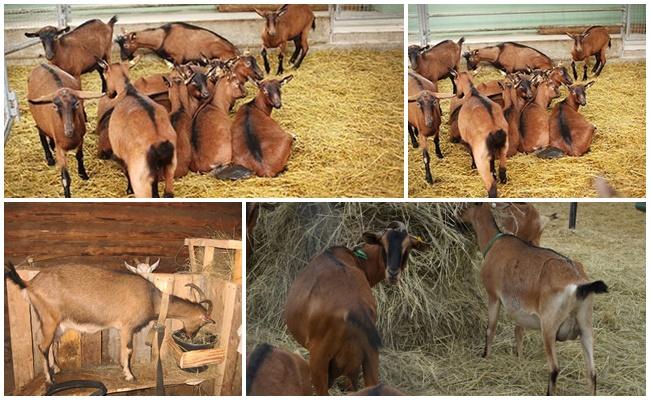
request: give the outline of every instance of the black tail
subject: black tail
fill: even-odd
[[[500,129],[495,132],[487,136],[486,142],[489,154],[494,157],[498,152],[502,148],[506,145],[507,134],[504,130]]]
[[[115,14],[108,22],[107,24],[111,26],[112,28],[118,20],[118,18]]]
[[[382,345],[382,341],[379,333],[375,325],[368,316],[367,312],[361,311],[351,311],[347,317],[347,321],[363,332],[364,332],[368,340],[368,342],[373,349],[378,350]]]
[[[163,169],[171,163],[174,155],[174,145],[166,139],[165,141],[157,144],[151,145],[147,153],[147,163],[149,167],[151,175],[156,179],[159,176]]]
[[[315,17],[313,21],[312,20],[312,25],[311,25],[313,32],[316,28]],[[611,46],[611,42],[610,40],[610,44]]]
[[[213,170],[213,175],[218,178],[224,180],[236,180],[249,178],[252,174],[252,171],[242,166],[238,165],[228,165],[230,166],[221,167]]]
[[[273,350],[273,346],[267,343],[262,343],[257,345],[249,357],[246,364],[246,395],[251,395],[251,391],[252,385],[258,370],[269,353]]]
[[[576,295],[579,300],[585,299],[589,294],[593,293],[597,294],[604,293],[608,293],[608,287],[603,281],[599,280],[587,284],[579,285],[576,292]]]
[[[566,155],[561,149],[553,147],[547,147],[535,153],[539,158],[548,159],[556,158],[560,158]]]
[[[462,47],[463,43],[464,43],[465,39],[464,37],[461,37],[457,43],[459,47]]]
[[[5,278],[9,278],[10,279],[17,285],[22,289],[28,288],[26,284],[18,274],[13,263],[9,262],[8,261],[5,265]]]

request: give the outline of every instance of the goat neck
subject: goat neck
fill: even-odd
[[[222,77],[216,84],[214,89],[214,93],[212,99],[210,100],[210,104],[215,107],[226,112],[230,109],[234,102],[234,100],[228,93],[228,88],[229,82],[226,77]]]
[[[489,46],[491,47],[487,47],[480,49],[479,48],[478,54],[481,61],[496,62],[499,57],[500,53],[501,50],[496,46]]]
[[[273,109],[272,105],[270,103],[262,92],[263,91],[259,90],[253,102],[253,105],[257,108],[264,112],[266,115],[270,116]]]
[[[569,90],[569,93],[564,101],[567,105],[576,111],[579,109],[580,105],[577,100],[575,95],[571,92]]]
[[[477,209],[471,222],[477,236],[477,241],[481,252],[484,252],[490,241],[496,235],[500,233],[499,229],[490,210],[487,206],[483,205]]]
[[[163,29],[157,28],[159,29],[143,30],[137,32],[137,43],[139,47],[147,48],[149,49],[156,50],[160,49],[163,45],[165,35]]]
[[[172,88],[170,88],[169,93],[169,97],[171,105],[171,112],[173,113],[179,110],[183,110],[190,115],[193,115],[194,108],[190,100],[190,96],[186,85],[182,84],[174,84]]]
[[[185,299],[170,294],[169,305],[167,314],[167,318],[176,319],[183,319],[195,313],[197,309],[197,304]],[[153,297],[155,314],[159,315],[162,299],[162,293],[158,290],[154,289],[156,292]]]
[[[386,276],[385,269],[386,271],[386,266],[383,254],[382,255],[383,250],[381,246],[364,243],[359,247],[367,256],[367,260],[360,257],[356,257],[358,266],[365,274],[370,286],[373,287],[384,280]]]

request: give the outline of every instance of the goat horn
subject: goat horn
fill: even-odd
[[[133,59],[129,61],[129,68],[132,68],[140,62],[142,58],[142,55],[138,55]]]
[[[213,306],[213,304],[211,300],[207,299],[204,299],[200,301],[197,303],[202,304],[207,304],[206,311],[207,315],[210,316],[212,312]]]
[[[35,99],[28,99],[28,102],[32,104],[38,104],[51,103],[56,96],[57,92],[58,91],[55,91],[51,93],[50,94],[39,97]]]
[[[88,99],[95,99],[103,97],[105,95],[104,93],[85,91],[79,91],[75,90],[71,92],[79,99],[85,100]]]
[[[431,92],[433,96],[439,99],[447,99],[452,98],[457,96],[453,93],[449,94],[435,92]]]
[[[203,292],[201,288],[196,285],[192,283],[189,283],[184,286],[189,287],[196,290],[198,293],[200,297],[200,302],[206,299],[205,293]]]
[[[417,101],[417,100],[419,96],[420,95],[415,95],[408,97],[408,102],[413,102]]]

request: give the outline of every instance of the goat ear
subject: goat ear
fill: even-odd
[[[574,39],[574,35],[570,34],[572,33],[566,32],[564,33],[572,39]]]
[[[29,38],[39,37],[39,36],[38,32],[32,32],[34,33],[26,32],[24,35]]]
[[[370,244],[378,245],[382,243],[380,241],[381,237],[381,234],[376,233],[372,232],[364,232],[362,236],[362,239],[365,243]]]
[[[432,92],[432,95],[438,99],[447,99],[456,97],[456,95],[452,93],[448,94],[441,93],[437,92]]]
[[[83,100],[96,99],[100,98],[104,96],[104,93],[97,92],[83,91],[76,91],[76,90],[71,92],[79,99]]]
[[[588,82],[588,83],[584,85],[584,89],[587,89],[593,85],[596,81],[592,81]]]
[[[35,99],[28,99],[29,104],[45,104],[52,103],[56,95],[56,91],[46,95],[42,96]]]
[[[279,8],[276,12],[278,13],[278,16],[280,16],[287,12],[288,10],[288,4],[285,4]]]
[[[263,18],[266,18],[266,12],[260,10],[256,8],[254,10],[257,14]]]
[[[412,248],[421,251],[428,249],[430,247],[429,244],[425,243],[420,237],[416,236],[409,235],[411,243]]]
[[[137,275],[137,271],[136,268],[135,268],[127,263],[125,260],[124,263],[127,269],[133,273],[136,273]]]
[[[173,87],[172,86],[172,83],[169,77],[165,75],[162,76],[165,86],[169,88]]]
[[[408,101],[409,103],[414,102],[416,102],[418,98],[418,97],[419,96],[416,95],[408,97]]]
[[[287,83],[293,79],[293,75],[288,75],[280,80],[280,85],[283,85]]]
[[[160,257],[154,264],[150,266],[150,272],[153,272],[158,266],[160,262]]]

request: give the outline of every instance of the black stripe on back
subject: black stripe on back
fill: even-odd
[[[245,107],[244,126],[244,135],[246,142],[247,147],[253,156],[258,162],[262,162],[263,157],[262,152],[261,146],[258,138],[255,132],[255,128],[253,119],[251,113],[253,106],[250,102],[244,106]]]
[[[108,109],[101,117],[98,123],[96,130],[98,131],[107,127],[111,117],[114,110],[113,106],[112,108]]]
[[[327,249],[323,252],[323,255],[327,257],[331,260],[339,267],[340,267],[344,268],[348,266],[344,263],[334,255],[334,250],[337,249],[344,249],[349,252],[349,249],[346,248],[342,246],[334,246],[336,247],[331,247]]]
[[[138,103],[147,113],[149,118],[154,126],[156,128],[155,115],[155,110],[150,99],[146,98],[136,90],[134,86],[130,82],[126,84],[126,91],[127,95],[135,98]]]
[[[419,77],[419,76],[409,71],[408,76],[412,78],[417,82],[418,88],[421,91],[425,90],[424,87],[423,83]]]
[[[57,73],[52,67],[46,64],[41,64],[41,65],[45,70],[51,74],[52,78],[55,82],[58,87],[64,87],[63,83],[61,79]]]
[[[571,131],[567,121],[566,116],[564,112],[565,100],[559,104],[558,121],[561,136],[565,143],[567,143],[570,147],[572,144]]]
[[[472,85],[471,88],[471,92],[472,96],[476,97],[486,109],[492,118],[493,119],[492,111],[492,107],[493,103],[488,99],[480,94],[476,88],[476,87]]]
[[[252,385],[259,369],[263,363],[265,359],[273,349],[273,346],[267,343],[261,343],[256,346],[254,350],[251,354],[247,363],[246,374],[246,394],[250,396]]]

